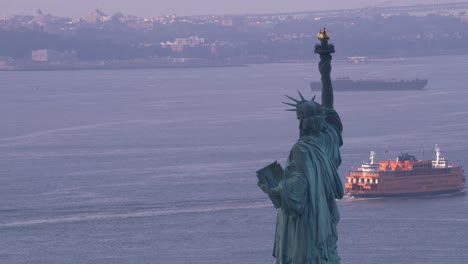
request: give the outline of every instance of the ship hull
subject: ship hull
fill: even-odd
[[[332,82],[333,90],[338,92],[349,91],[408,91],[421,90],[427,85],[428,81],[416,79],[417,80],[402,81],[391,81],[369,80],[364,80],[356,81],[346,80],[344,81],[340,80],[336,80]],[[310,82],[310,88],[314,91],[320,91],[322,87],[321,82]]]
[[[345,194],[350,195],[354,197],[363,198],[368,198],[389,197],[410,197],[429,196],[433,196],[445,194],[451,194],[460,192],[466,188],[457,188],[459,189],[446,190],[434,191],[425,192],[397,193],[391,193],[393,194],[385,193],[357,193],[349,192]]]

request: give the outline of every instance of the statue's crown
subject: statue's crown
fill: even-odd
[[[297,115],[298,119],[313,116],[322,113],[321,106],[320,104],[314,101],[315,97],[315,95],[310,101],[305,99],[302,94],[298,91],[300,98],[300,100],[291,97],[287,95],[284,95],[288,98],[295,102],[291,103],[283,102],[284,104],[289,105],[294,107],[294,109],[288,109],[285,111],[293,111],[297,113]]]

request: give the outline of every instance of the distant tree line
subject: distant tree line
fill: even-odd
[[[17,59],[30,59],[32,49],[51,49],[59,51],[68,51],[75,50],[81,60],[113,60],[156,57],[180,57],[223,58],[247,56],[265,56],[273,60],[301,59],[314,58],[313,47],[318,42],[314,36],[321,27],[327,27],[332,35],[332,41],[338,47],[336,55],[345,56],[417,56],[447,54],[468,54],[468,24],[457,17],[434,15],[421,17],[406,15],[401,15],[385,18],[379,15],[365,18],[324,18],[317,20],[294,20],[280,21],[268,26],[259,26],[244,24],[229,26],[214,24],[197,24],[185,23],[159,24],[150,30],[137,30],[117,21],[110,21],[108,25],[101,27],[84,27],[74,31],[73,34],[54,34],[46,32],[39,28],[10,30],[0,29],[0,56],[7,56]],[[198,36],[205,39],[207,43],[217,43],[215,55],[210,45],[184,48],[183,52],[175,52],[168,48],[161,47],[158,43],[191,36]],[[142,43],[152,43],[157,45],[142,45]]]

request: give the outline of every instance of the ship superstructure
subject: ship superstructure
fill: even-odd
[[[445,158],[441,157],[440,148],[436,145],[435,150],[436,156],[435,160],[417,160],[415,156],[405,153],[400,155],[394,160],[384,160],[374,163],[375,152],[371,151],[370,162],[363,163],[361,167],[352,169],[346,177],[345,189],[345,193],[355,196],[367,197],[392,196],[438,194],[444,193],[457,192],[465,188],[465,181],[464,170],[462,166],[449,163]]]

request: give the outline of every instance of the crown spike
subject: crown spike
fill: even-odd
[[[297,103],[299,103],[299,101],[287,95],[285,95],[286,97],[292,100]]]
[[[298,91],[299,96],[300,96],[302,101],[306,101],[302,94],[301,95],[300,91]]]
[[[287,109],[284,111],[292,111],[297,112],[297,109]]]
[[[295,107],[297,107],[297,105],[295,104],[283,102],[281,103]]]
[[[316,96],[315,94],[311,101],[314,101]]]

